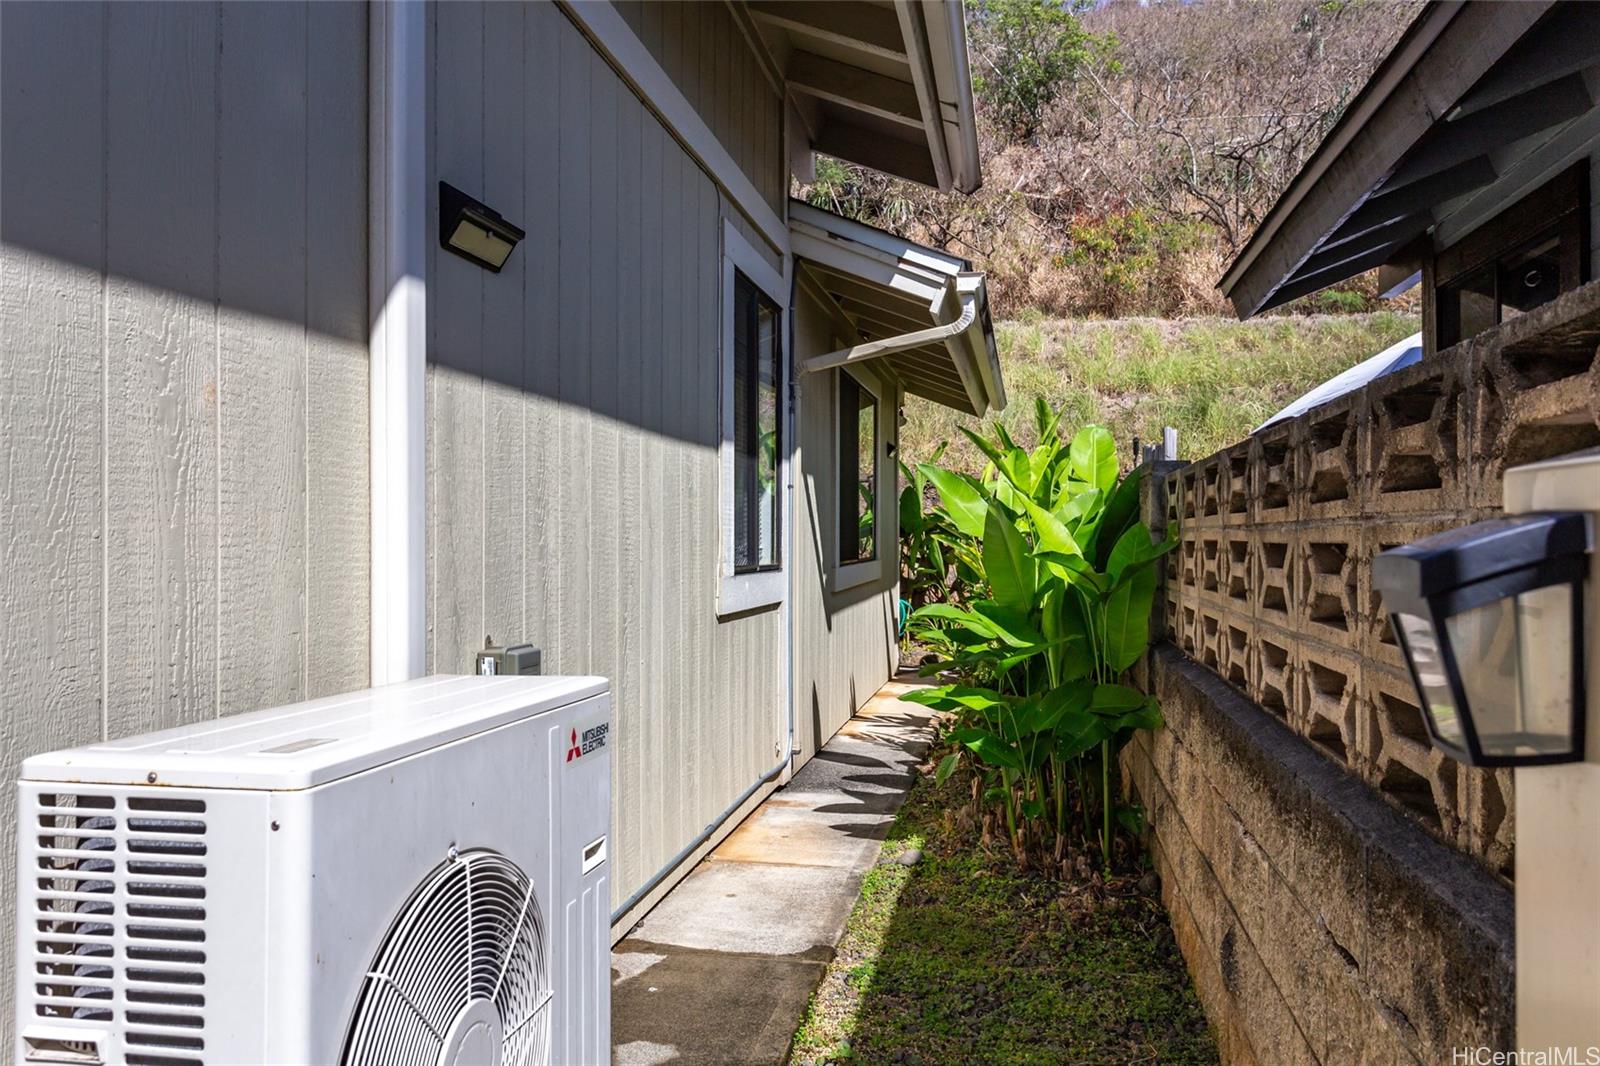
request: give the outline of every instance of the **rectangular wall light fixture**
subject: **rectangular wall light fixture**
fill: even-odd
[[[499,213],[442,180],[439,184],[440,202],[439,230],[441,246],[496,273],[500,271],[516,246],[526,236],[524,231],[503,219]]]

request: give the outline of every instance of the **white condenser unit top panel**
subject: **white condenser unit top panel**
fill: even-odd
[[[498,678],[441,675],[285,707],[249,713],[33,757],[21,764],[21,780],[126,785],[289,791],[309,789],[607,692],[607,681],[599,677]]]

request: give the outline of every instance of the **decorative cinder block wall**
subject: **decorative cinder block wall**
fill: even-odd
[[[1150,810],[1151,841],[1181,942],[1230,1061],[1432,1061],[1464,1042],[1509,1047],[1513,1021],[1511,926],[1513,798],[1509,771],[1473,771],[1435,752],[1371,576],[1372,557],[1388,548],[1499,512],[1503,469],[1600,444],[1600,283],[1596,283],[1180,470],[1156,471],[1146,511],[1153,525],[1177,524],[1181,545],[1168,559],[1157,625],[1171,642],[1150,657],[1145,682],[1164,699],[1168,728],[1127,748],[1126,779]]]

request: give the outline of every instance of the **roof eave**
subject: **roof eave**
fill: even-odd
[[[1343,280],[1366,268],[1388,246],[1370,245],[1371,255],[1357,255],[1354,245],[1340,267],[1307,268],[1308,262],[1341,225],[1396,173],[1396,169],[1429,130],[1441,124],[1459,101],[1554,4],[1553,0],[1516,4],[1466,4],[1453,0],[1429,4],[1409,27],[1264,219],[1218,284],[1242,319],[1295,295]],[[1392,235],[1397,249],[1413,238],[1414,229]]]
[[[929,33],[943,33],[947,47],[936,50],[942,58],[935,65],[942,100],[947,94],[955,99],[957,118],[953,123],[941,116],[942,131],[948,140],[947,150],[951,161],[953,185],[956,190],[969,195],[981,187],[982,179],[976,119],[965,25],[965,6],[961,3],[946,3],[941,0],[922,0],[943,16],[928,19]]]
[[[965,260],[793,200],[790,212],[791,241],[796,258],[855,283],[876,288],[887,302],[898,302],[898,309],[881,316],[904,322],[898,335],[879,328],[869,331],[864,320],[854,319],[855,330],[840,330],[852,342],[848,348],[807,358],[813,369],[870,362],[887,368],[913,392],[936,402],[979,417],[1005,407],[1006,399],[983,274],[971,271]],[[913,325],[942,335],[925,345],[919,340],[902,356],[894,342],[914,333]],[[920,367],[933,366],[930,387],[919,393]],[[853,324],[843,306],[830,308],[844,324]],[[828,282],[815,287],[829,301]],[[929,352],[943,349],[934,365]]]
[[[785,89],[809,149],[943,191],[973,192],[982,185],[978,140],[963,5],[957,0],[897,0],[881,5],[855,1],[809,5],[793,0],[730,0],[749,27],[752,39]]]

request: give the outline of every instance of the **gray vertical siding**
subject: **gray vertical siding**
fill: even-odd
[[[0,572],[0,877],[8,887],[0,920],[0,958],[12,958],[12,787],[19,760],[41,751],[363,686],[368,675],[365,8],[355,4],[6,4],[0,7],[0,157]],[[11,1027],[10,980],[0,982],[0,1031]]]
[[[527,237],[498,276],[430,244],[428,414],[429,664],[437,672],[464,672],[486,635],[540,645],[548,673],[607,675],[615,694],[613,903],[624,900],[775,761],[784,736],[781,614],[776,609],[718,620],[718,365],[722,204],[716,187],[556,6],[448,3],[434,6],[430,183],[448,180],[527,228]]]
[[[899,658],[894,622],[898,595],[894,577],[832,594],[824,584],[837,552],[838,504],[833,377],[838,371],[806,375],[801,381],[798,438],[802,471],[796,496],[799,535],[795,550],[797,592],[794,607],[795,676],[794,711],[799,763],[809,759],[892,674]],[[795,356],[797,360],[837,348],[827,316],[807,295],[795,310]],[[893,527],[884,530],[884,551],[897,551]],[[897,478],[892,463],[883,464],[883,477]],[[897,397],[887,398],[892,427]],[[897,521],[893,510],[884,520]]]
[[[788,167],[782,151],[782,101],[767,78],[727,4],[700,0],[624,0],[613,5],[768,203],[781,216],[788,191]]]

